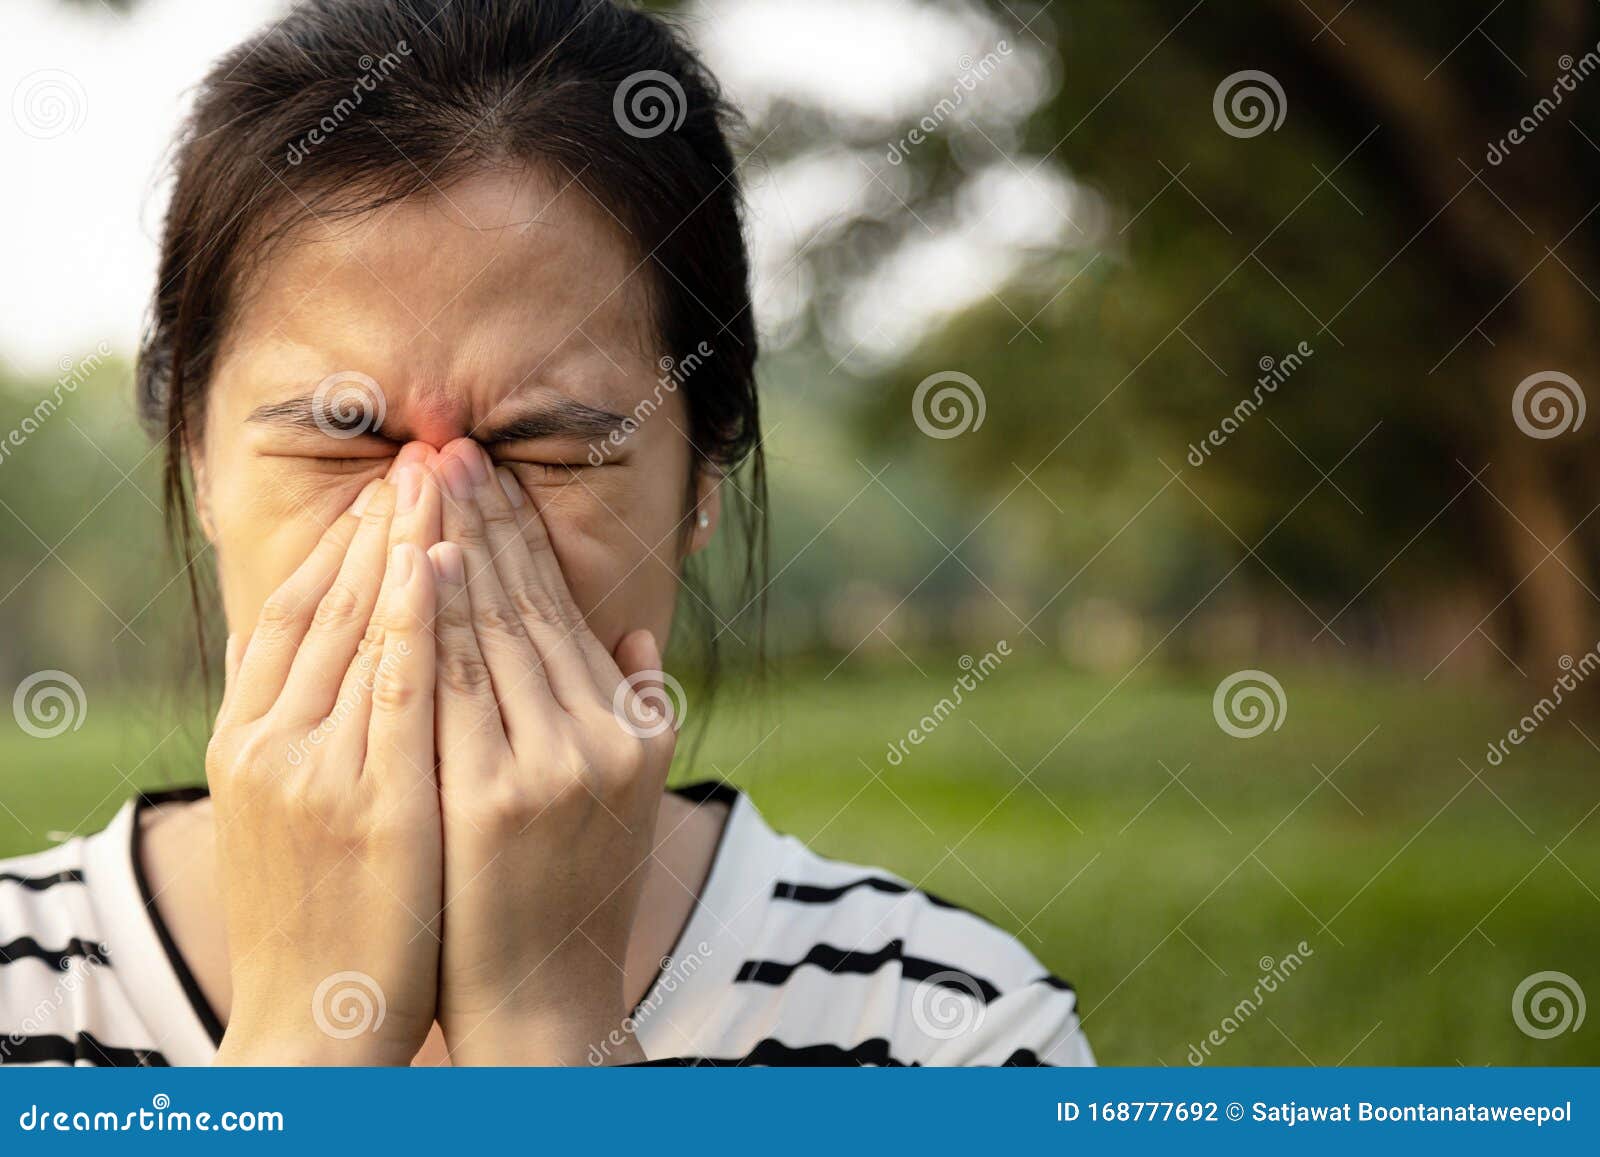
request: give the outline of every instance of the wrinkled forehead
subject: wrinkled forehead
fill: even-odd
[[[655,341],[646,280],[648,273],[624,227],[575,179],[555,179],[534,169],[484,173],[350,218],[312,217],[276,246],[243,288],[213,381],[213,410],[230,418],[301,395],[332,374],[357,374],[373,380],[384,394],[392,434],[431,440],[469,434],[512,397],[545,390],[605,409],[624,409],[652,385]]]

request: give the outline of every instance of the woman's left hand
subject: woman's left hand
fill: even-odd
[[[640,698],[662,665],[658,645],[649,631],[635,631],[619,642],[614,657],[591,633],[568,588],[539,513],[509,471],[496,469],[478,444],[461,440],[446,447],[438,461],[444,484],[443,541],[429,552],[438,577],[436,722],[445,867],[439,1018],[455,1064],[580,1064],[627,1016],[622,967],[653,845],[658,809],[676,743],[674,722]],[[612,1063],[644,1059],[632,1038],[605,1053]]]

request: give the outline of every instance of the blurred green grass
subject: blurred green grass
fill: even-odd
[[[950,657],[916,657],[921,668],[793,668],[774,677],[764,698],[744,689],[717,703],[702,743],[682,746],[675,781],[725,775],[747,789],[771,821],[829,855],[881,865],[1008,928],[1052,969],[1076,983],[1089,1037],[1103,1063],[1178,1065],[1251,994],[1263,967],[1308,943],[1306,963],[1211,1053],[1212,1064],[1564,1064],[1600,1062],[1600,1018],[1547,1041],[1525,1036],[1512,1020],[1512,992],[1530,974],[1553,969],[1574,976],[1589,997],[1600,994],[1600,754],[1590,720],[1552,718],[1499,769],[1484,766],[1483,751],[1527,706],[1481,689],[1311,672],[1278,672],[1290,705],[1281,729],[1247,741],[1225,736],[1211,716],[1215,678],[1151,673],[1123,684],[1011,658],[897,767],[887,765],[886,749],[946,694],[960,672]],[[198,780],[203,728],[178,726],[170,710],[94,702],[81,729],[47,741],[8,728],[0,742],[0,856],[46,846],[53,833],[94,831],[134,788]]]

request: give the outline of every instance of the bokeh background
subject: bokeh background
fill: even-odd
[[[1600,386],[1594,335],[1600,310],[1600,11],[1578,0],[1401,6],[1327,0],[1015,2],[1011,0],[707,0],[670,7],[741,107],[772,479],[771,670],[757,679],[752,616],[722,611],[732,676],[712,706],[685,659],[690,745],[677,778],[725,775],[748,788],[774,823],[836,856],[878,863],[1007,927],[1079,990],[1086,1031],[1104,1062],[1130,1064],[1600,1063],[1600,797],[1600,444],[1585,395]],[[0,856],[96,829],[135,787],[197,781],[207,724],[182,569],[165,550],[154,451],[133,422],[129,364],[153,270],[165,143],[208,60],[283,9],[272,0],[7,0],[0,46],[0,431],[0,821]],[[967,667],[989,653],[1002,661],[978,682]]]

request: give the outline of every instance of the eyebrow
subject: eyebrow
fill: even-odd
[[[467,433],[482,444],[524,441],[558,437],[590,438],[607,436],[623,425],[625,416],[563,397],[545,398],[526,404],[520,412],[494,424],[482,423]],[[312,433],[335,431],[360,432],[398,442],[406,441],[406,431],[387,421],[375,429],[362,429],[369,415],[358,413],[347,419],[341,417],[336,406],[311,394],[263,405],[252,410],[246,421]],[[504,402],[494,410],[513,408]]]

